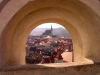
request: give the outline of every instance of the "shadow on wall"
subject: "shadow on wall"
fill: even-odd
[[[10,0],[2,0],[0,4],[0,13],[1,11],[4,7]]]
[[[14,75],[12,74],[21,75],[23,74],[28,75],[34,75],[32,74],[37,75],[37,74],[44,75],[48,75],[46,74],[55,75],[67,75],[65,74],[70,75],[98,75],[96,74],[100,73],[100,64],[99,63],[95,64],[86,64],[84,66],[82,62],[80,65],[77,65],[76,63],[76,65],[72,63],[73,64],[69,63],[71,64],[63,64],[63,66],[62,66],[59,64],[55,64],[55,67],[54,64],[50,64],[40,65],[25,65],[27,66],[23,65],[25,66],[20,66],[10,67],[0,70],[0,75],[5,75],[3,74],[8,75]]]

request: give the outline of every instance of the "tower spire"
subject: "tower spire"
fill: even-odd
[[[53,31],[52,24],[51,25],[51,35],[53,35]]]

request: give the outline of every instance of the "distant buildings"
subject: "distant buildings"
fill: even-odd
[[[62,37],[64,36],[58,37],[55,35],[53,35],[53,29],[51,24],[51,29],[49,30],[45,30],[45,32],[40,36],[29,36],[26,44],[26,63],[37,64],[37,63],[41,63],[43,61],[45,63],[52,63],[65,62],[72,62],[72,57],[73,59],[72,55],[73,47],[72,40],[68,38]],[[53,52],[56,52],[56,54],[54,58],[52,59],[55,61],[51,62],[51,59],[50,58],[54,56],[52,56]],[[34,56],[36,56],[36,59],[33,59]],[[67,56],[67,54],[69,54],[70,52],[70,55]],[[38,61],[38,59],[39,55],[40,57]],[[50,55],[47,54],[50,53]],[[48,59],[50,60],[45,60]]]
[[[53,34],[53,29],[51,24],[51,29],[50,30],[46,30],[42,35],[43,36],[52,36]]]

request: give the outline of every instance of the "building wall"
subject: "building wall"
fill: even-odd
[[[100,45],[99,47],[100,41],[100,33],[99,35],[100,29],[100,4],[99,0],[76,0],[35,0],[9,0],[2,8],[1,12],[0,13],[0,68],[3,68],[11,66],[25,65],[25,44],[28,36],[32,29],[39,25],[40,24],[49,22],[53,22],[58,23],[64,26],[69,32],[72,38],[73,42],[74,52],[75,62],[77,62],[82,61],[80,62],[86,61],[87,63],[86,59],[90,60],[96,63],[99,62],[100,62]],[[74,73],[74,69],[72,73]],[[1,1],[0,1],[1,3],[3,2]],[[94,71],[97,72],[97,71],[98,70]],[[90,72],[89,69],[88,71]],[[78,75],[77,73],[76,75]]]
[[[56,64],[54,65],[58,67],[56,68],[54,67],[55,66],[50,64],[50,65],[47,66],[52,66],[52,67],[48,67],[46,66],[48,65],[42,66],[44,65],[30,65],[32,66],[31,68],[28,64],[27,68],[26,66],[22,66],[21,68],[21,65],[19,69],[19,67],[13,68],[9,68],[8,70],[8,68],[0,72],[0,75],[24,75],[22,74],[27,75],[48,75],[46,74],[51,75],[51,74],[54,75],[100,75],[100,67],[99,69],[100,65],[100,64],[94,64],[86,65],[82,65],[82,63],[79,65],[80,64],[75,64],[79,66],[76,66],[75,65],[71,63],[70,65],[68,64],[63,64],[62,68],[61,66],[58,66],[61,64]],[[69,66],[71,67],[68,67]]]

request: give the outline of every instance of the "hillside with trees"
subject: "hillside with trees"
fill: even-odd
[[[69,33],[68,32],[65,28],[60,27],[58,28],[53,28],[53,35],[56,35],[60,37],[64,36],[65,37],[70,37]],[[43,32],[45,32],[45,30],[50,30],[50,28],[35,28],[30,34],[30,35],[35,36],[42,35]]]

